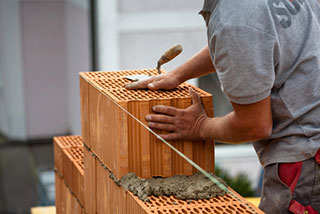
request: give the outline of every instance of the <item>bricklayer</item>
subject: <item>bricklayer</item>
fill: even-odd
[[[192,175],[195,171],[190,164],[185,161],[160,141],[144,127],[125,112],[128,111],[135,117],[146,125],[145,116],[152,112],[152,106],[159,104],[182,108],[186,108],[191,105],[191,99],[188,91],[188,87],[193,87],[200,95],[208,116],[213,117],[213,109],[212,96],[204,91],[186,83],[173,90],[160,90],[156,91],[146,90],[128,90],[123,87],[129,81],[122,78],[122,76],[134,74],[156,74],[156,69],[149,70],[141,70],[110,72],[92,72],[80,73],[81,108],[82,128],[82,133],[84,141],[102,160],[114,173],[118,179],[129,172],[134,172],[139,176],[145,178],[149,178],[153,176],[160,176],[167,177],[176,174]],[[214,145],[212,141],[204,142],[174,141],[170,143],[207,171],[214,171]],[[162,132],[154,130],[159,134]]]

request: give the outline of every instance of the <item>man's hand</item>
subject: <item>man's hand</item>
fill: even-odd
[[[163,89],[173,89],[175,88],[181,83],[178,78],[173,75],[169,72],[167,73],[152,77],[150,79],[138,81],[139,82],[134,82],[125,86],[127,90],[128,89],[143,89],[148,88],[152,90]]]
[[[216,71],[212,63],[210,55],[208,46],[205,47],[182,65],[167,73],[161,75],[155,76],[149,79],[132,83],[125,86],[128,89],[144,89],[148,88],[152,90],[163,89],[174,89],[180,84],[190,79],[202,76]]]
[[[200,131],[204,122],[208,118],[205,112],[199,95],[190,87],[189,91],[192,98],[192,105],[186,109],[180,109],[168,106],[158,105],[153,107],[153,111],[159,114],[150,114],[146,116],[146,119],[149,123],[149,127],[160,130],[172,132],[167,134],[160,134],[161,137],[166,140],[201,140]]]

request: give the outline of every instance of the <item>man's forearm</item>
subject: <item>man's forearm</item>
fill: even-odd
[[[190,79],[206,75],[210,73],[215,72],[215,69],[212,63],[210,55],[208,46],[206,46],[186,62],[172,71],[170,72],[178,78],[181,83],[186,81]]]
[[[239,120],[235,116],[233,111],[231,113],[223,117],[212,118],[208,118],[204,123],[200,134],[202,139],[213,139],[217,141],[234,144],[237,144],[245,142],[254,141],[266,138],[270,135],[270,129],[266,129],[258,124],[254,124]]]
[[[201,138],[206,139],[214,139],[221,142],[236,143],[246,142],[250,141],[254,141],[266,138],[271,134],[272,128],[272,123],[271,100],[270,96],[256,103],[251,104],[243,105],[232,103],[234,111],[227,115],[223,117],[211,118],[207,118],[202,125],[200,130],[200,134]]]

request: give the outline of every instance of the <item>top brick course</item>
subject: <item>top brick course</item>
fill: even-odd
[[[118,102],[139,101],[144,101],[167,99],[189,98],[189,88],[192,87],[201,97],[210,96],[212,95],[202,90],[187,83],[182,84],[176,88],[171,90],[158,90],[154,91],[150,90],[128,90],[123,87],[127,84],[132,82],[122,77],[129,75],[144,74],[150,74],[155,75],[157,72],[155,68],[150,70],[140,70],[126,71],[104,72],[83,72],[79,74],[84,78],[100,91],[111,97],[114,101]]]
[[[61,136],[57,137],[54,137],[54,141],[63,149],[68,148],[78,147],[82,147],[83,146],[82,137],[80,136],[74,136],[71,138],[70,138],[67,136]]]
[[[182,84],[175,89],[169,90],[128,90],[123,87],[132,81],[124,79],[123,76],[140,74],[157,75],[156,69],[146,69],[144,70],[138,70],[107,72],[84,72],[80,73],[81,115],[83,140],[115,174],[118,179],[129,172],[135,172],[139,177],[148,178],[154,176],[160,176],[167,177],[176,174],[181,174],[190,175],[196,172],[194,168],[159,140],[144,127],[129,115],[127,112],[146,125],[145,116],[150,113],[153,113],[152,106],[159,104],[173,106],[179,108],[186,108],[191,105],[191,98],[189,94],[189,87],[191,87],[200,94],[207,116],[213,117],[213,108],[212,95],[196,87],[186,83]],[[172,141],[171,144],[181,151],[207,171],[214,171],[214,146],[213,141],[189,142],[191,141]],[[155,130],[159,135],[160,131]]]

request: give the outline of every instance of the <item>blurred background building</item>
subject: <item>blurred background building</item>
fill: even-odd
[[[203,1],[193,0],[161,0],[157,1],[139,0],[0,0],[0,162],[0,213],[28,213],[31,206],[52,204],[54,199],[53,158],[52,137],[58,135],[80,135],[80,118],[78,73],[82,71],[103,70],[107,71],[116,70],[154,68],[159,57],[168,48],[178,42],[184,47],[183,53],[173,61],[162,67],[167,70],[171,70],[185,61],[207,44],[206,29],[203,19],[198,13],[202,7]],[[261,168],[250,143],[238,146],[218,145],[216,149],[217,164],[234,175],[242,171],[248,173],[254,189],[258,187]],[[214,95],[215,116],[221,116],[233,110],[222,93],[216,75],[212,75],[191,81]]]

